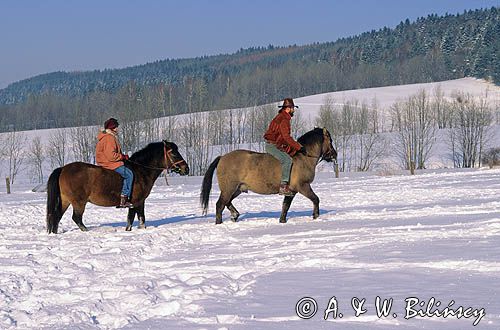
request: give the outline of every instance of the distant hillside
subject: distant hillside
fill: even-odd
[[[31,126],[27,124],[35,115],[45,121],[37,124],[48,127],[93,123],[108,111],[116,113],[126,102],[128,108],[140,107],[136,101],[149,97],[160,98],[162,104],[147,115],[154,116],[270,103],[288,96],[296,97],[334,91],[372,87],[438,81],[473,76],[500,84],[500,6],[489,9],[469,11],[462,14],[441,16],[431,15],[412,22],[406,20],[393,29],[386,28],[331,42],[301,46],[253,48],[241,50],[234,54],[201,57],[190,59],[169,59],[122,69],[70,73],[58,72],[38,76],[15,83],[0,91],[1,126],[17,127],[28,130]],[[84,110],[85,116],[76,113],[74,109]],[[78,116],[78,122],[70,121]],[[19,114],[20,109],[28,113]],[[66,122],[62,122],[61,115],[65,118]]]

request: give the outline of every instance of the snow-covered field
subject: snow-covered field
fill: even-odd
[[[434,170],[423,171],[412,177],[394,169],[378,171],[392,176],[379,176],[375,173],[348,173],[336,180],[328,166],[321,166],[313,188],[320,198],[321,218],[311,220],[312,203],[301,195],[294,199],[287,224],[278,224],[282,197],[243,194],[233,202],[242,215],[238,223],[232,223],[226,210],[223,225],[214,225],[214,207],[219,188],[213,187],[209,215],[203,217],[198,204],[201,177],[172,177],[168,187],[161,178],[146,203],[147,230],[124,231],[126,211],[88,205],[83,219],[90,232],[81,233],[71,219],[71,207],[62,219],[57,236],[45,233],[45,193],[33,193],[27,167],[21,171],[8,196],[3,181],[0,185],[0,328],[93,329],[360,329],[500,329],[500,170],[447,170],[446,149],[440,141],[428,162]],[[446,82],[385,87],[314,95],[296,99],[305,118],[312,122],[328,96],[338,103],[355,100],[369,104],[374,100],[383,109],[425,88],[431,95],[438,84],[447,97],[460,90],[478,97],[487,92],[489,105],[496,107],[500,104],[500,88],[480,80],[465,78]],[[313,298],[317,306],[316,314],[310,320],[297,317],[296,304],[303,297]],[[387,317],[378,317],[375,304],[377,298],[394,303]],[[39,135],[45,144],[52,130],[25,131],[28,140]],[[451,311],[463,311],[464,317],[440,316],[448,305]],[[363,300],[364,314],[356,316],[352,304]],[[412,317],[418,306],[424,314],[428,307],[432,317]],[[323,317],[330,303],[339,309]],[[412,296],[425,304],[411,307]],[[3,179],[6,169],[4,159],[0,171]],[[497,133],[491,146],[497,146],[500,137]],[[303,302],[303,312],[313,305]]]
[[[391,106],[398,102],[404,101],[410,96],[415,95],[423,90],[432,98],[438,88],[445,98],[450,102],[458,92],[466,93],[475,98],[482,98],[488,100],[489,107],[498,107],[500,104],[500,87],[481,79],[468,77],[463,78],[439,82],[400,85],[359,89],[318,94],[297,98],[296,102],[307,116],[314,118],[318,115],[321,105],[323,105],[326,98],[331,98],[334,104],[341,105],[349,101],[358,101],[360,105],[364,103],[370,107],[374,102],[378,108],[387,114]]]
[[[293,201],[287,224],[278,224],[282,198],[245,193],[233,202],[242,214],[239,223],[232,223],[226,210],[223,225],[214,225],[214,206],[218,193],[217,185],[213,188],[209,215],[202,217],[198,202],[201,177],[175,177],[170,180],[171,186],[156,185],[146,203],[147,229],[124,232],[126,211],[88,205],[83,218],[90,232],[81,232],[71,220],[71,207],[62,219],[58,236],[45,233],[45,193],[32,193],[28,187],[16,186],[11,196],[0,190],[0,328],[105,329],[411,329],[500,329],[500,170],[440,170],[420,172],[416,176],[400,175],[350,174],[335,180],[331,172],[319,172],[313,187],[320,199],[321,218],[311,220],[312,204],[301,195]],[[448,305],[455,312],[463,305],[464,317],[443,316],[405,318],[419,308],[424,312],[433,297],[436,301],[429,311],[442,313]],[[317,304],[317,313],[310,319],[300,319],[296,314],[296,304],[303,297],[313,298]],[[376,297],[394,300],[388,317],[378,317],[375,308]],[[367,312],[356,317],[351,302],[367,299],[362,307]],[[416,297],[425,304],[410,307],[404,300]],[[339,309],[323,319],[329,301]]]

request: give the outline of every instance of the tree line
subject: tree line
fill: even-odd
[[[130,112],[141,118],[147,118],[220,109],[237,108],[267,104],[291,95],[296,97],[333,91],[444,80],[472,76],[488,79],[498,84],[500,80],[500,41],[498,37],[500,29],[500,12],[498,7],[467,11],[461,14],[431,15],[412,22],[405,20],[393,29],[383,28],[333,42],[290,47],[255,47],[241,50],[234,54],[207,56],[191,59],[165,60],[129,68],[75,73],[58,72],[38,76],[12,84],[0,91],[0,131],[96,125],[111,113]]]
[[[499,159],[500,151],[490,144],[493,132],[492,124],[500,124],[499,104],[488,104],[486,95],[479,98],[460,92],[446,97],[438,87],[432,94],[423,90],[393,105],[388,109],[380,109],[375,100],[368,104],[353,100],[337,103],[331,98],[325,99],[314,122],[308,122],[298,110],[292,121],[292,130],[296,138],[312,128],[314,124],[328,129],[331,133],[334,146],[337,150],[339,170],[345,172],[374,170],[389,159],[395,159],[400,168],[412,171],[426,168],[438,139],[445,141],[447,152],[444,156],[454,167],[465,168],[478,167]],[[164,139],[177,143],[191,170],[191,175],[203,175],[211,161],[217,156],[241,148],[259,151],[264,151],[263,134],[277,111],[276,104],[241,109],[206,112],[195,112],[182,115],[148,119],[140,119],[130,107],[131,115],[120,120],[120,139],[123,150],[131,153],[143,148],[146,144]],[[73,161],[94,163],[96,138],[100,126],[78,126],[80,127],[53,129],[44,142],[38,136],[29,141],[25,133],[14,131],[0,135],[0,159],[6,176],[14,183],[21,169],[28,173],[32,181],[44,182],[51,170]]]
[[[316,124],[327,127],[332,132],[334,144],[339,154],[339,170],[344,171],[368,171],[374,163],[384,158],[393,157],[399,162],[400,167],[414,173],[416,169],[426,169],[439,137],[446,144],[447,153],[441,159],[450,160],[455,168],[469,168],[482,166],[484,162],[489,162],[488,158],[497,157],[489,145],[492,141],[493,135],[492,124],[499,124],[499,105],[487,103],[487,94],[477,99],[464,92],[457,92],[446,98],[440,88],[436,88],[431,96],[424,90],[392,105],[388,111],[380,112],[376,104],[359,104],[355,101],[347,102],[340,107],[334,107],[332,99],[327,99],[320,111]]]

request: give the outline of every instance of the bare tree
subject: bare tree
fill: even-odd
[[[334,107],[334,99],[328,96],[324,99],[323,103],[320,107],[319,115],[316,119],[316,125],[320,127],[326,127],[331,134],[334,146],[338,153],[340,160],[340,170],[344,171],[345,165],[345,160],[346,152],[341,143],[342,130],[339,127],[339,116]]]
[[[248,110],[247,115],[247,129],[245,132],[246,140],[250,145],[250,149],[254,149],[252,147],[253,144],[256,139],[256,109],[255,107],[250,110]]]
[[[435,113],[436,122],[439,129],[448,128],[452,126],[452,112],[450,104],[446,100],[439,85],[434,91],[434,97],[432,101],[431,106]]]
[[[228,129],[228,122],[224,111],[215,111],[207,114],[208,118],[209,132],[209,140],[211,145],[219,145],[221,146],[228,143],[226,133]]]
[[[5,148],[6,156],[8,160],[8,170],[10,178],[10,182],[13,184],[18,173],[22,165],[23,161],[23,149],[27,139],[24,133],[14,131],[7,134],[5,142]]]
[[[340,109],[333,109],[333,120],[335,124],[333,129],[332,138],[339,154],[340,154],[339,171],[349,171],[353,164],[354,159],[350,156],[354,154],[355,149],[354,128],[354,122],[355,110],[357,106],[357,102],[353,103],[349,101],[344,103]]]
[[[318,116],[316,120],[317,127],[318,126],[327,128],[333,135],[334,129],[334,124],[335,126],[333,111],[334,110],[333,105],[333,100],[331,97],[326,97],[323,101],[323,103],[320,107],[319,115]]]
[[[370,109],[364,104],[360,107],[354,107],[354,122],[353,126],[354,130],[356,147],[355,150],[355,155],[356,171],[368,171],[374,162],[386,152],[387,141],[382,134],[378,132],[378,113],[377,109]]]
[[[72,149],[73,149],[74,160],[79,161],[90,163],[93,163],[95,155],[96,136],[99,129],[95,126],[83,126],[81,127],[75,127],[70,129],[69,133],[71,140]]]
[[[124,152],[132,151],[137,150],[141,147],[141,132],[142,128],[141,121],[136,120],[132,121],[124,121],[120,123],[120,129],[118,132],[119,137],[121,146]]]
[[[244,143],[245,137],[246,111],[242,109],[235,110],[231,109],[226,111],[220,111],[212,112],[209,116],[209,125],[214,128],[209,133],[211,141],[218,141],[213,144],[221,145],[221,152],[226,153],[237,149],[241,143]]]
[[[300,110],[295,111],[293,118],[291,121],[291,130],[293,135],[297,138],[302,135],[308,131],[308,121],[304,115]]]
[[[426,92],[423,90],[416,95],[410,96],[406,102],[400,103],[396,103],[392,108],[392,119],[395,124],[394,126],[398,129],[396,152],[402,162],[404,168],[410,170],[413,174],[415,169],[424,169],[435,141],[435,137],[436,127],[434,118]]]
[[[238,111],[237,111],[235,115],[235,125],[236,129],[235,138],[235,145],[240,146],[238,145],[243,144],[246,142],[245,138],[246,134],[245,133],[247,128],[246,123],[247,125],[247,110],[242,109]]]
[[[121,115],[116,117],[120,123],[119,137],[121,146],[124,152],[138,150],[141,146],[141,140],[142,128],[141,121],[146,119],[147,99],[143,97],[142,93],[139,87],[132,81],[125,86],[118,94],[118,101],[115,111]]]
[[[180,146],[184,148],[185,152],[184,153],[185,158],[190,167],[190,174],[195,175],[202,175],[208,167],[209,163],[212,158],[212,149],[209,142],[209,133],[208,116],[203,113],[192,113],[184,117],[184,121],[181,125],[179,137],[180,137]]]
[[[49,136],[49,141],[47,149],[48,156],[50,160],[51,166],[52,168],[64,166],[66,162],[67,150],[68,135],[65,129],[58,129]]]
[[[449,131],[449,146],[454,164],[457,167],[472,168],[470,167],[480,166],[481,156],[486,144],[490,138],[490,126],[493,120],[492,112],[489,108],[485,99],[476,100],[468,94],[458,93],[453,104],[453,126]]]
[[[6,137],[5,139],[6,134],[0,134],[0,166],[1,164],[3,159],[7,154],[6,151]],[[1,176],[2,167],[1,165],[0,167],[0,174]]]
[[[41,138],[38,136],[33,139],[29,149],[30,155],[28,158],[28,162],[31,166],[32,171],[36,178],[39,183],[42,183],[44,178],[43,171],[43,164],[46,158],[45,151],[43,146],[41,142]]]
[[[178,138],[175,134],[178,122],[177,117],[173,116],[168,116],[166,119],[162,120],[161,131],[161,139],[163,139],[177,143]]]
[[[142,135],[141,133],[140,145],[144,145],[153,142],[157,139],[158,135],[157,127],[155,124],[155,120],[153,119],[148,119],[146,120],[140,121],[141,131]]]
[[[265,142],[263,137],[265,133],[268,128],[270,123],[277,113],[277,109],[275,105],[266,105],[262,106],[255,107],[254,113],[255,111],[254,124],[254,140],[251,142],[257,143],[258,151],[263,151],[264,149]]]

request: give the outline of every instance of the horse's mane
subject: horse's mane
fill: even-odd
[[[149,163],[154,159],[158,158],[159,156],[163,157],[164,151],[163,152],[164,146],[164,142],[155,142],[149,144],[142,149],[134,153],[130,158],[133,161],[143,164]],[[178,148],[176,144],[171,142],[165,142],[167,149],[173,149],[173,152],[177,152]]]
[[[323,129],[317,127],[301,136],[297,140],[300,144],[305,146],[318,143],[322,143],[323,141]]]

